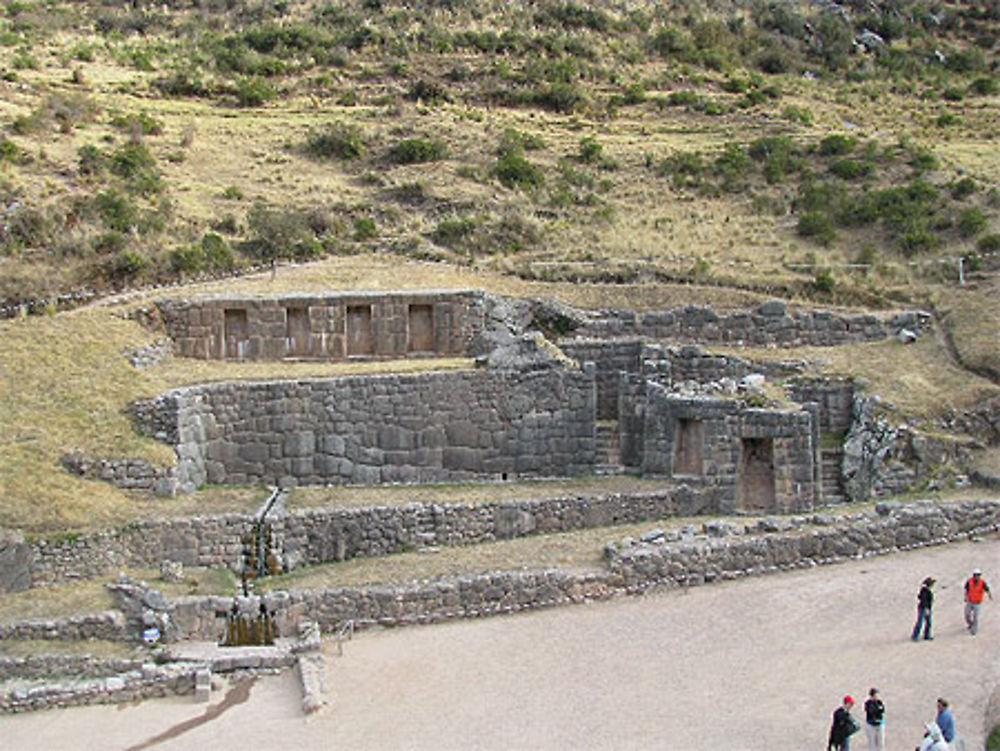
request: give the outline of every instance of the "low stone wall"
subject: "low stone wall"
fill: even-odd
[[[878,512],[840,517],[813,517],[812,521],[826,526],[794,530],[788,533],[728,539],[705,539],[671,543],[664,538],[652,543],[628,542],[620,547],[611,545],[607,551],[609,569],[626,589],[635,590],[661,585],[688,585],[788,569],[814,566],[867,555],[883,554],[967,538],[971,535],[994,532],[1000,529],[1000,501],[975,501],[952,505],[920,504],[906,506],[897,503],[880,505]]]
[[[607,546],[608,570],[583,573],[554,570],[510,571],[455,577],[398,586],[343,588],[287,592],[266,600],[278,617],[290,622],[306,617],[317,622],[325,632],[335,631],[350,620],[359,628],[376,625],[393,626],[488,616],[637,593],[654,586],[691,586],[724,579],[830,564],[867,555],[883,554],[959,540],[1000,530],[1000,501],[977,501],[951,505],[923,504],[912,506],[884,503],[877,512],[837,517],[822,515],[776,519],[757,524],[748,531],[725,523],[705,524],[705,535],[684,534],[676,542],[655,533],[656,543],[630,541]],[[185,598],[176,602],[175,619],[184,638],[217,639],[219,598]]]
[[[119,611],[107,611],[101,613],[80,615],[57,619],[24,621],[8,624],[0,624],[0,640],[31,640],[40,641],[49,640],[72,641],[96,640],[111,641],[121,641],[125,639],[125,619]]]
[[[7,681],[15,679],[48,680],[54,676],[71,677],[105,677],[141,669],[145,661],[137,659],[114,659],[100,658],[89,655],[76,656],[64,655],[38,654],[26,657],[0,657],[0,681]]]
[[[350,620],[360,627],[375,625],[390,626],[484,616],[612,597],[658,586],[691,586],[719,580],[833,563],[867,555],[884,554],[963,539],[1000,530],[1000,500],[942,504],[918,504],[882,503],[875,512],[842,516],[818,515],[774,518],[741,528],[730,522],[706,523],[700,536],[693,527],[668,536],[656,530],[642,537],[649,542],[626,540],[606,546],[607,570],[581,573],[558,570],[509,571],[459,576],[398,586],[352,587],[268,593],[263,599],[269,612],[273,612],[281,633],[292,633],[304,619],[315,621],[325,633],[334,631]],[[225,623],[220,617],[232,605],[231,597],[184,597],[173,602],[173,620],[179,639],[218,640]],[[16,638],[19,626],[9,626],[0,638]]]
[[[584,497],[570,497],[474,504],[419,504],[351,509],[321,509],[302,511],[273,519],[277,550],[290,568],[364,556],[376,556],[421,546],[467,545],[525,535],[565,531],[680,515],[718,513],[715,495],[711,489],[694,489],[681,485],[658,492]],[[128,568],[157,568],[161,561],[179,561],[186,566],[240,569],[243,536],[250,531],[254,518],[250,515],[228,514],[173,520],[147,520],[119,530],[83,535],[54,542],[0,541],[0,558],[20,570],[7,572],[12,591],[78,579],[96,578]],[[19,555],[1,555],[16,548]]]
[[[194,692],[196,674],[201,666],[172,664],[161,666],[146,664],[139,669],[110,677],[33,685],[28,684],[14,688],[0,696],[0,713],[16,713],[72,706],[131,702],[146,698],[190,694]]]
[[[786,302],[771,299],[752,311],[731,313],[717,313],[709,307],[691,306],[643,313],[621,310],[603,311],[592,315],[573,332],[578,336],[588,338],[634,337],[705,344],[722,343],[750,346],[831,346],[853,342],[876,341],[895,335],[904,328],[919,334],[930,323],[931,315],[923,312],[906,312],[884,317],[872,315],[847,315],[821,310],[789,313]]]
[[[142,459],[128,458],[95,458],[79,453],[71,453],[62,457],[61,462],[64,468],[77,476],[103,480],[123,489],[151,492],[163,496],[173,496],[177,489],[176,471],[174,467],[158,467]]]

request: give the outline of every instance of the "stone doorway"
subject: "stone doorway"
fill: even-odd
[[[286,309],[286,355],[294,357],[305,356],[309,354],[310,346],[310,325],[308,308],[302,307],[291,307]]]
[[[776,504],[774,457],[773,440],[768,438],[743,438],[741,444],[741,456],[739,470],[739,492],[740,506],[741,510],[772,511]]]
[[[246,309],[226,309],[224,313],[224,328],[225,358],[230,359],[242,359],[246,357],[249,343],[249,331],[247,313]]]
[[[408,346],[408,352],[434,352],[433,309],[431,305],[410,305],[408,313],[408,325],[409,329]]]
[[[703,423],[699,420],[682,418],[677,420],[674,444],[674,456],[673,475],[694,475],[699,476],[703,474]]]
[[[372,330],[372,309],[370,305],[362,306],[347,306],[347,352],[348,356],[374,355],[374,342]]]

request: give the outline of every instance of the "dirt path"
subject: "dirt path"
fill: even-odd
[[[1000,592],[1000,541],[993,539],[694,589],[501,618],[359,634],[340,657],[328,656],[330,706],[312,717],[302,717],[294,676],[258,680],[247,702],[233,706],[206,724],[189,723],[207,708],[178,698],[122,708],[83,708],[0,719],[4,749],[125,749],[165,733],[169,739],[149,747],[164,750],[214,748],[271,751],[278,748],[429,749],[693,749],[697,751],[797,751],[824,748],[830,714],[845,692],[862,699],[870,686],[880,687],[886,704],[889,751],[911,751],[920,739],[922,723],[931,718],[936,696],[949,697],[968,751],[984,748],[984,704],[1000,676],[1000,600],[985,606],[983,629],[976,638],[965,634],[961,616],[961,585],[968,572],[978,564]],[[938,578],[934,642],[909,642],[918,584],[926,574]],[[171,738],[167,730],[186,721],[192,729]],[[866,748],[863,736],[856,736],[855,751]]]

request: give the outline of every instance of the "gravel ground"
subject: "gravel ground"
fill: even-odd
[[[186,699],[153,700],[135,706],[84,708],[0,718],[5,749],[221,748],[270,751],[281,748],[450,749],[692,749],[696,751],[795,751],[824,748],[830,715],[846,692],[862,700],[872,684],[880,689],[887,707],[888,750],[909,751],[919,743],[924,722],[932,718],[936,696],[950,699],[967,751],[984,748],[986,703],[999,678],[1000,601],[986,604],[981,634],[970,637],[962,626],[962,581],[978,565],[1000,590],[1000,541],[991,539],[692,589],[664,591],[641,597],[490,619],[358,634],[339,657],[328,647],[328,708],[303,718],[294,674],[258,680],[244,703],[234,702],[210,721],[195,724],[207,709]],[[936,639],[930,643],[909,641],[919,583],[928,574],[937,578]],[[173,727],[176,735],[148,747],[144,744]],[[863,736],[855,736],[854,751],[866,748]],[[216,692],[212,706],[218,708],[224,692]]]

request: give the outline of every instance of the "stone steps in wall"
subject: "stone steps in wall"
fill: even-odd
[[[596,422],[595,445],[595,461],[594,470],[595,474],[621,474],[624,469],[621,464],[618,420],[609,420]]]
[[[822,496],[824,503],[834,504],[843,503],[847,500],[842,477],[842,465],[844,453],[841,449],[822,449],[821,454],[821,478],[823,491]]]

